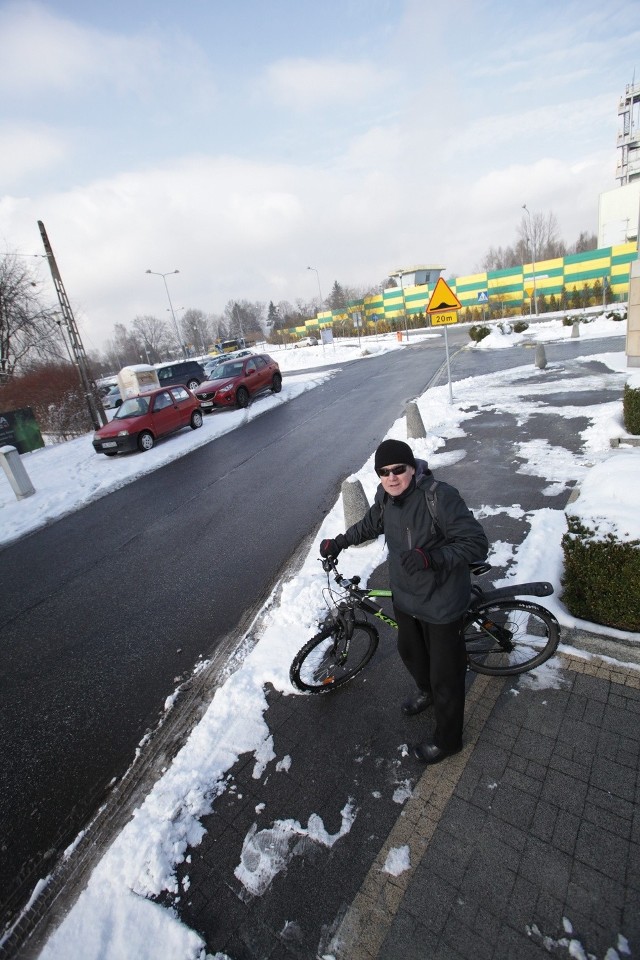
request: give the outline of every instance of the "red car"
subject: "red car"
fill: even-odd
[[[251,398],[257,394],[269,390],[276,393],[281,390],[282,378],[278,364],[268,354],[253,354],[246,357],[235,358],[220,364],[213,371],[214,379],[204,382],[193,391],[200,402],[202,409],[210,412],[217,407],[247,407]]]
[[[93,442],[95,452],[114,457],[117,453],[138,449],[142,451],[150,450],[154,446],[156,439],[187,426],[196,429],[203,425],[203,417],[199,402],[185,386],[174,385],[125,399],[110,422],[95,432]]]

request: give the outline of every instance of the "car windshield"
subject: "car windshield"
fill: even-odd
[[[149,401],[148,397],[135,397],[124,400],[113,418],[121,419],[131,417],[141,416],[149,412]]]
[[[215,378],[219,379],[235,377],[241,375],[243,370],[243,362],[230,362],[221,365],[215,368]]]

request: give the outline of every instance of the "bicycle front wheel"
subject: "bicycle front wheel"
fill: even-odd
[[[559,640],[559,627],[556,618],[545,608],[538,604],[514,598],[489,602],[477,608],[465,618],[463,629],[469,665],[475,672],[496,676],[516,675],[533,669],[549,659],[556,650]]]
[[[347,639],[346,632],[343,625],[339,621],[327,625],[300,650],[293,661],[290,670],[290,680],[297,689],[314,693],[324,693],[332,691],[348,682],[364,668],[373,656],[378,645],[379,635],[372,625],[358,621],[354,626],[351,637]]]

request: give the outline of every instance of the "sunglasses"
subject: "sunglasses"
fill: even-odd
[[[393,474],[393,475],[398,476],[403,474],[408,470],[408,465],[403,464],[392,467],[388,467],[380,468],[378,472],[379,477],[387,477]]]

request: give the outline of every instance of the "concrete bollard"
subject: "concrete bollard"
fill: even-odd
[[[580,335],[580,324],[578,321],[574,321],[572,325],[572,329],[571,338],[578,338]]]
[[[425,438],[427,434],[422,419],[419,409],[415,401],[411,401],[407,404],[406,411],[406,420],[407,438],[412,439]]]
[[[345,530],[355,523],[360,521],[369,509],[369,504],[363,488],[362,483],[358,480],[345,480],[341,487],[345,524]]]
[[[8,445],[0,448],[0,462],[18,500],[21,500],[34,494],[35,490],[24,466],[21,460],[20,455],[15,447]]]
[[[546,354],[544,344],[540,343],[536,345],[535,364],[537,368],[542,369],[546,367],[547,363]]]

